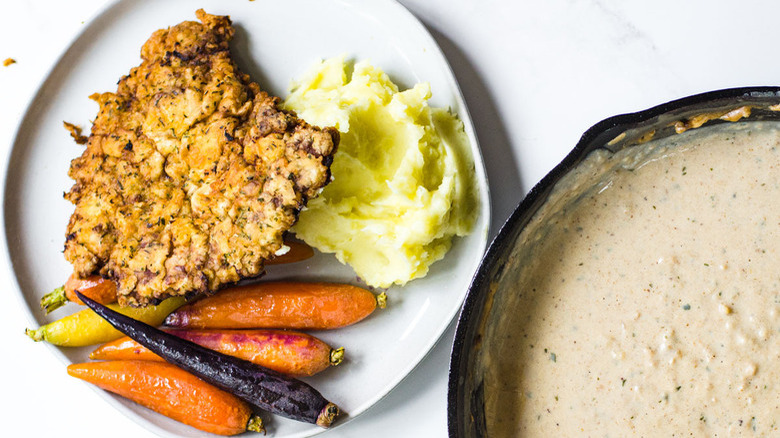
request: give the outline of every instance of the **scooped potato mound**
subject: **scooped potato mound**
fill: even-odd
[[[332,58],[317,65],[295,84],[284,105],[309,123],[324,126],[334,126],[341,132],[341,140],[331,168],[333,180],[318,197],[310,201],[293,230],[302,240],[323,252],[334,253],[341,262],[350,265],[368,285],[382,288],[395,284],[401,285],[427,274],[431,264],[442,258],[451,246],[453,236],[467,235],[473,226],[479,201],[474,180],[474,162],[462,122],[446,110],[429,107],[431,92],[429,84],[422,83],[402,92],[383,71],[365,62],[357,62],[351,70],[343,58]]]

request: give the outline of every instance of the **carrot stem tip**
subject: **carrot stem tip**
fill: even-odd
[[[387,303],[387,296],[385,292],[384,291],[381,293],[376,297],[377,305],[379,308],[383,309],[386,307]]]
[[[36,342],[38,342],[44,340],[44,332],[41,328],[36,330],[27,328],[26,330],[25,328],[25,334],[30,337],[30,338]]]
[[[60,286],[42,297],[40,303],[41,307],[47,314],[57,309],[62,306],[68,302],[64,286]]]
[[[338,406],[333,403],[329,403],[322,409],[315,423],[319,426],[326,428],[330,427],[335,419],[340,413]]]
[[[332,349],[330,353],[330,365],[334,366],[338,365],[343,361],[344,355],[344,347],[341,347],[336,349]]]
[[[264,427],[262,418],[256,415],[252,415],[248,422],[246,427],[247,431],[249,431],[266,434],[266,431]]]

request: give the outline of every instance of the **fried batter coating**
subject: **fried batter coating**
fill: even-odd
[[[174,295],[214,292],[226,284],[263,274],[263,263],[281,248],[283,233],[296,221],[298,212],[330,179],[329,167],[338,142],[338,132],[331,128],[321,129],[308,125],[293,113],[279,110],[279,99],[263,92],[233,62],[228,44],[234,33],[229,17],[209,15],[199,9],[196,14],[201,23],[189,21],[154,32],[141,51],[142,63],[119,81],[117,92],[91,95],[100,107],[83,154],[72,161],[69,174],[75,183],[65,197],[76,206],[67,228],[65,255],[79,277],[96,273],[116,281],[119,304],[146,305]]]

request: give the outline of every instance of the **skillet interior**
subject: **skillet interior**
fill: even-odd
[[[602,147],[613,152],[643,143],[650,139],[662,139],[686,130],[712,126],[737,120],[751,122],[780,120],[780,87],[759,87],[721,90],[688,97],[657,106],[641,112],[616,116],[596,124],[586,132],[571,153],[529,192],[504,225],[492,243],[472,283],[460,315],[451,358],[448,394],[448,427],[450,437],[486,437],[483,378],[484,374],[485,337],[491,334],[490,327],[495,321],[495,315],[505,310],[502,305],[510,294],[515,292],[511,286],[514,282],[512,272],[526,249],[519,239],[521,233],[547,200],[554,186],[591,152]]]

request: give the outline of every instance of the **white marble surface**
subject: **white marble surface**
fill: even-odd
[[[780,62],[776,57],[775,29],[780,4],[766,1],[719,2],[658,0],[651,2],[616,0],[481,0],[407,0],[401,2],[423,21],[442,47],[462,87],[483,150],[492,191],[494,234],[524,193],[567,153],[586,129],[607,116],[638,110],[687,95],[720,88],[756,85],[776,85],[780,80]],[[22,332],[27,324],[8,278],[0,278],[4,306],[0,307],[0,335],[4,354],[0,363],[2,436],[145,437],[151,434],[115,411],[83,383],[64,377],[64,368],[43,345],[31,343]],[[12,56],[18,63],[0,69],[0,154],[3,167],[20,116],[53,62],[87,20],[103,6],[105,0],[4,0],[1,7],[3,24],[0,28],[0,60]],[[326,433],[322,437],[446,437],[446,389],[449,352],[455,326],[448,330],[432,353],[400,386],[374,408],[345,427]]]

